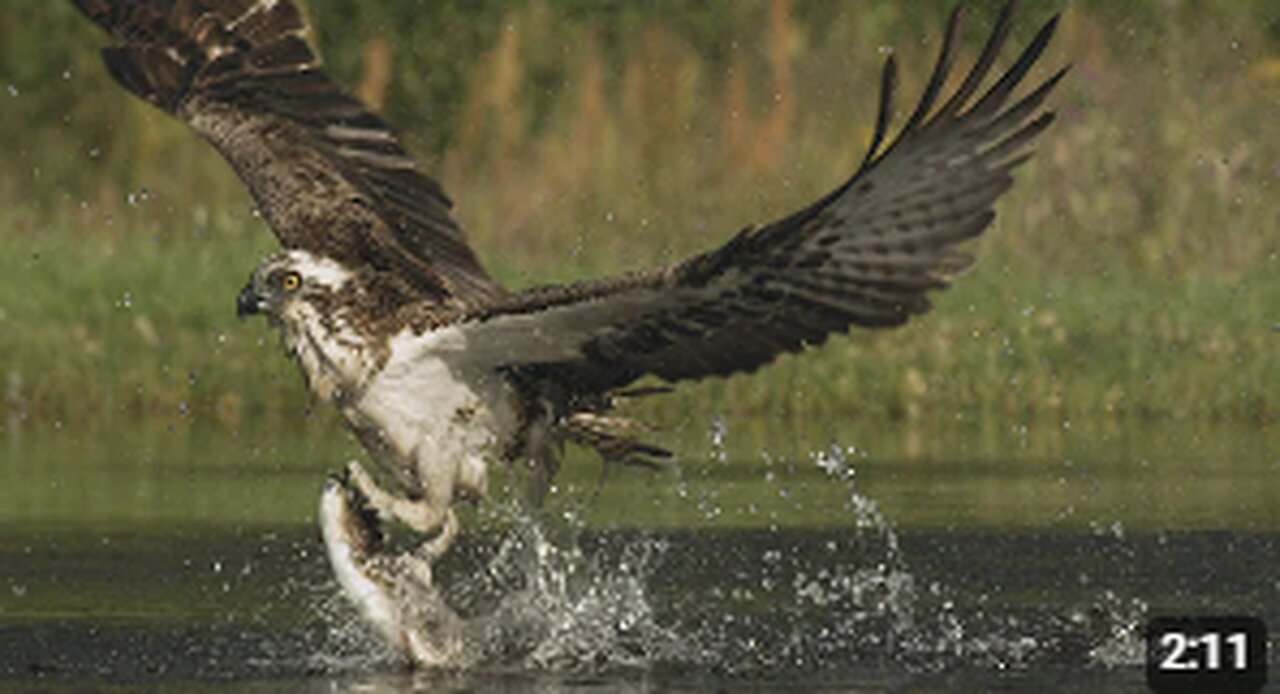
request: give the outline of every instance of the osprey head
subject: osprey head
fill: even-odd
[[[240,318],[261,313],[275,320],[282,320],[290,313],[289,309],[309,297],[332,294],[340,291],[355,275],[337,261],[302,250],[291,250],[273,256],[262,262],[253,272],[249,281],[237,297],[237,314]]]

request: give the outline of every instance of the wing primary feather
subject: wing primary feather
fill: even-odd
[[[865,169],[875,161],[878,152],[886,137],[892,113],[893,103],[897,79],[897,67],[895,57],[890,55],[886,61],[882,71],[879,106],[873,138],[860,168]]]
[[[954,60],[958,34],[965,6],[961,4],[955,7],[949,18],[942,46],[929,82],[917,106],[903,129],[904,136],[914,132],[932,108],[948,77]]]
[[[984,152],[983,159],[989,162],[1002,162],[1009,156],[1019,151],[1026,146],[1053,123],[1056,118],[1055,114],[1050,112],[1042,114],[1016,132]]]
[[[1013,127],[1023,121],[1042,104],[1052,90],[1069,71],[1069,67],[1064,67],[1044,82],[1032,92],[997,116],[980,131],[980,139],[986,139],[998,135],[1003,131]]]
[[[1033,152],[1027,151],[1012,158],[1002,164],[1000,170],[1007,175],[1011,175],[1013,171],[1019,168],[1024,164],[1031,159]]]
[[[672,266],[567,286],[539,288],[468,310],[461,318],[470,345],[481,353],[510,354],[509,344],[534,328],[542,336],[518,356],[529,366],[571,388],[598,393],[620,387],[647,373],[672,381],[755,370],[781,353],[798,351],[852,327],[882,328],[900,325],[930,307],[929,292],[944,288],[974,260],[958,246],[988,228],[995,216],[994,204],[1013,182],[1012,171],[1030,156],[1029,146],[1053,121],[1052,113],[1036,113],[1067,71],[1059,71],[1024,97],[1011,101],[1011,96],[1044,51],[1054,31],[1056,19],[1047,23],[991,88],[981,93],[1010,31],[1014,3],[1004,5],[983,50],[954,93],[944,100],[959,51],[962,11],[952,11],[928,82],[897,137],[889,133],[898,81],[896,56],[887,57],[882,70],[875,127],[860,168],[840,185],[811,204],[760,227],[748,227],[719,247]],[[362,133],[339,130],[330,135],[338,144],[390,155],[363,141]],[[382,186],[390,197],[400,192],[396,186]]]
[[[395,131],[321,71],[320,57],[307,40],[307,23],[294,0],[74,0],[75,6],[114,38],[117,43],[102,54],[110,74],[131,92],[188,123],[215,146],[246,183],[284,247],[302,248],[356,268],[397,275],[401,286],[423,290],[399,293],[403,301],[441,301],[467,307],[501,300],[508,293],[484,271],[450,214],[451,204],[436,182],[416,171],[416,163],[398,141]]]
[[[1043,52],[1055,32],[1060,17],[1055,15],[1040,30],[1016,61],[997,82],[964,116],[979,119],[988,118],[997,111]]]
[[[1015,0],[1011,0],[1003,6],[992,33],[974,65],[959,88],[937,113],[931,122],[937,122],[942,119],[955,116],[982,83],[996,60],[1008,36],[1016,4]]]

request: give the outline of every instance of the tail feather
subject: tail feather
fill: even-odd
[[[656,468],[673,455],[670,451],[638,440],[633,433],[637,430],[649,430],[646,426],[636,420],[587,412],[576,412],[566,419],[564,431],[567,439],[579,445],[592,448],[608,463],[612,462],[645,467]]]

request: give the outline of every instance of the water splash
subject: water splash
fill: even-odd
[[[579,543],[577,533],[552,537],[547,529],[512,504],[504,512],[518,519],[492,543],[481,542],[454,548],[465,556],[438,565],[438,590],[418,598],[433,602],[429,605],[415,605],[416,609],[457,625],[461,647],[447,667],[460,670],[592,672],[647,668],[653,664],[688,660],[690,648],[675,632],[658,624],[647,587],[667,545],[664,540],[642,537],[600,544],[587,552]],[[312,608],[319,619],[330,625],[321,652],[309,665],[332,674],[397,664],[399,658],[379,639],[333,587]],[[485,555],[477,566],[476,556]]]
[[[727,444],[729,429],[722,415],[714,415],[711,420],[708,434],[710,446],[709,456],[711,460],[722,464],[728,462],[729,456]]]
[[[552,542],[538,525],[527,525],[509,537],[497,561],[507,565],[490,566],[490,571],[516,570],[524,575],[523,587],[501,598],[495,611],[469,624],[468,652],[472,663],[486,662],[501,654],[530,668],[572,671],[643,667],[675,657],[681,650],[681,638],[657,623],[646,585],[657,559],[667,548],[663,542],[641,538],[621,544],[612,563],[600,555],[587,555],[576,542],[563,545]]]
[[[801,458],[825,474],[820,483],[844,485],[844,501],[830,531],[788,531],[785,524],[765,531],[586,531],[576,511],[556,515],[563,523],[540,523],[516,503],[493,512],[505,530],[479,539],[473,535],[442,561],[437,574],[442,603],[462,623],[463,647],[453,665],[466,671],[596,673],[689,668],[731,676],[771,676],[879,663],[912,671],[934,671],[960,665],[1000,671],[1026,669],[1047,661],[1110,668],[1141,663],[1140,627],[1147,605],[1105,590],[1085,609],[1065,614],[1049,605],[1020,611],[951,586],[910,564],[899,533],[876,500],[859,487],[858,462],[868,455],[857,447],[832,445]],[[384,666],[396,660],[331,590],[317,610],[333,626],[319,663],[328,671]],[[709,431],[713,460],[728,450],[728,430],[714,421]],[[673,493],[680,503],[705,513],[700,495]],[[784,457],[761,453],[770,461],[768,474],[787,467]],[[1108,535],[1123,545],[1126,533],[1113,527]]]
[[[1094,639],[1095,644],[1088,652],[1088,662],[1108,668],[1143,665],[1145,661],[1145,647],[1142,630],[1149,614],[1149,607],[1146,602],[1138,598],[1123,598],[1113,591],[1107,589],[1094,604],[1088,615],[1076,613],[1079,623],[1089,626],[1097,635]]]

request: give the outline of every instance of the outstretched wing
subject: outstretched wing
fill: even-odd
[[[485,273],[449,212],[451,203],[437,183],[420,172],[392,130],[356,99],[343,92],[321,68],[319,56],[306,41],[306,22],[292,0],[73,0],[79,9],[113,36],[118,44],[102,51],[105,64],[113,76],[130,91],[191,125],[223,154],[249,188],[283,245],[329,256],[355,269],[369,267],[398,275],[421,294],[462,307],[490,302],[504,296],[503,290]]]
[[[1054,115],[1039,108],[1066,71],[1061,71],[1011,105],[1010,96],[1049,43],[1057,18],[1047,23],[1009,69],[983,94],[976,97],[1008,35],[1013,3],[1003,11],[976,64],[945,103],[937,105],[953,64],[961,10],[952,14],[936,67],[919,103],[892,144],[882,149],[893,108],[896,67],[891,57],[884,68],[879,113],[872,144],[860,169],[845,183],[810,206],[767,225],[742,231],[724,246],[676,265],[612,279],[530,290],[473,315],[461,326],[475,357],[520,370],[533,370],[593,391],[620,386],[648,372],[670,381],[754,370],[784,352],[795,352],[854,326],[878,328],[896,326],[930,309],[926,291],[943,288],[974,260],[955,246],[980,234],[994,219],[993,203],[1012,184],[1012,171],[1027,159],[1026,146],[1050,124]]]

